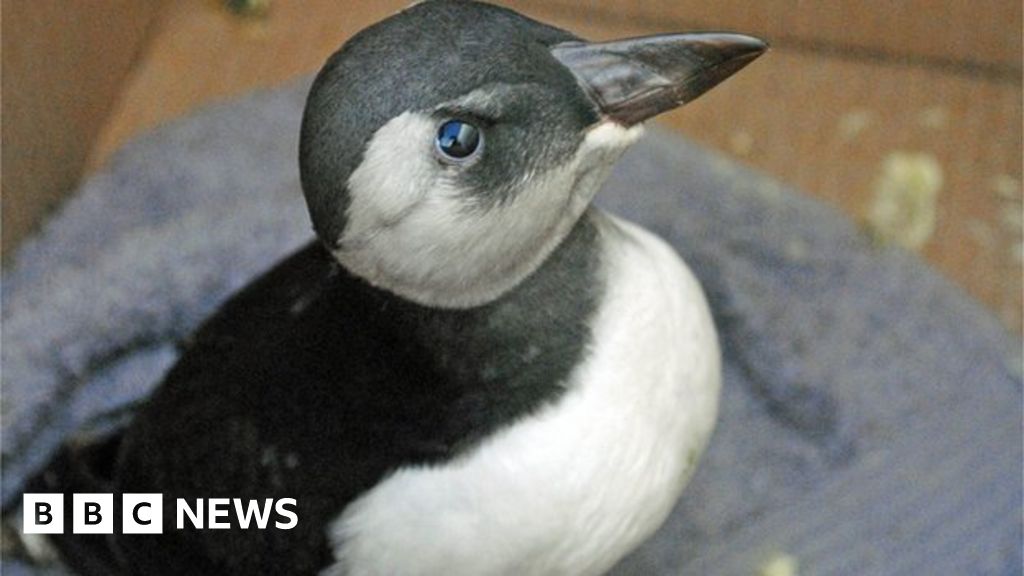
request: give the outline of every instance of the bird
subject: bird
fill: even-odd
[[[588,575],[606,572],[661,526],[691,476],[714,428],[720,387],[720,351],[711,312],[698,281],[674,250],[654,234],[590,205],[615,162],[643,134],[643,121],[693,100],[766,52],[767,44],[749,35],[698,31],[593,43],[500,6],[465,0],[425,0],[363,30],[330,56],[312,83],[303,114],[298,154],[301,185],[316,238],[235,294],[183,344],[180,358],[126,426],[111,436],[66,445],[35,484],[49,490],[163,494],[164,533],[55,536],[56,546],[69,566],[86,574],[540,575]],[[219,498],[254,500],[292,498],[297,523],[289,529],[204,529],[174,526],[174,501]]]

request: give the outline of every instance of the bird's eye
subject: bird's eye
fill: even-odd
[[[440,127],[436,139],[436,146],[442,157],[450,160],[463,161],[471,157],[481,148],[482,140],[482,134],[476,126],[460,120],[450,120],[443,123]]]

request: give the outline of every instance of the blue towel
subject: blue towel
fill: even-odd
[[[619,164],[597,203],[668,238],[693,268],[708,293],[722,338],[725,380],[719,425],[701,466],[673,514],[656,536],[617,567],[614,574],[756,574],[765,560],[782,553],[796,558],[804,575],[1021,574],[1021,341],[1005,332],[986,311],[911,255],[897,249],[875,247],[843,216],[793,190],[679,138],[653,130]],[[215,106],[135,140],[90,180],[16,254],[3,274],[2,322],[2,502],[9,525],[24,483],[69,435],[91,434],[117,421],[104,415],[145,397],[176,358],[176,345],[238,288],[312,237],[297,174],[297,133],[308,80]],[[55,573],[8,555],[1,566],[9,574]]]

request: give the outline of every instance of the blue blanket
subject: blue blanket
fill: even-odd
[[[653,131],[622,160],[599,199],[600,206],[644,225],[669,240],[692,266],[708,293],[723,342],[725,380],[720,423],[697,474],[668,522],[649,542],[616,568],[615,574],[756,574],[764,562],[781,553],[795,558],[803,575],[1021,574],[1021,344],[978,305],[907,252],[874,246],[844,217],[790,189],[679,138]],[[15,255],[3,275],[2,312],[2,498],[6,523],[20,531],[15,514],[24,480],[41,467],[63,439],[119,424],[110,412],[130,416],[132,403],[146,396],[176,358],[176,344],[235,290],[312,237],[299,187],[296,160],[299,119],[308,81],[203,110],[132,142],[86,184]],[[4,573],[40,574],[60,567],[34,568],[5,548]]]

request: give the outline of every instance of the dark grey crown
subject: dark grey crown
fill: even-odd
[[[483,87],[493,92],[497,116],[495,124],[487,128],[487,156],[463,174],[468,188],[481,191],[479,201],[492,203],[506,199],[508,189],[502,183],[515,181],[523,170],[536,170],[565,158],[577,148],[583,128],[597,120],[596,112],[570,73],[548,51],[553,44],[579,39],[567,32],[527,18],[507,9],[475,2],[448,0],[432,0],[412,7],[357,34],[327,61],[314,83],[306,104],[300,143],[300,165],[302,184],[315,230],[322,241],[333,246],[345,227],[345,213],[350,199],[345,187],[349,176],[360,163],[367,143],[382,125],[405,111],[431,111],[441,104]]]

